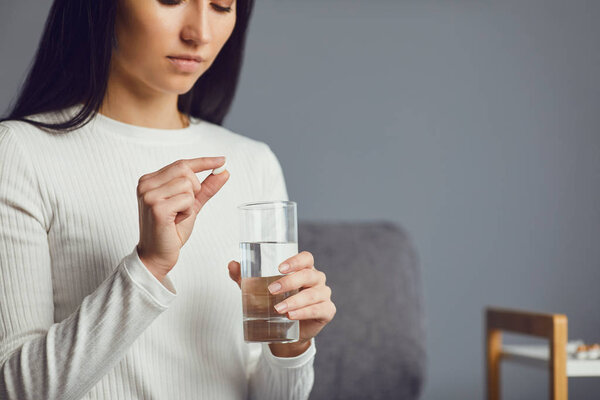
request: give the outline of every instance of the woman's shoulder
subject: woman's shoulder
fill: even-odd
[[[18,137],[22,138],[27,137],[31,138],[31,137],[35,136],[37,131],[40,129],[30,123],[24,121],[18,120],[6,120],[1,122],[0,123],[0,134],[6,141],[9,138]]]
[[[44,131],[30,122],[19,120],[7,120],[0,122],[0,146],[10,146],[8,145],[19,146],[30,149],[37,146],[42,142],[46,145],[47,141],[43,140],[45,135]]]
[[[26,131],[30,131],[37,128],[34,125],[28,122],[20,120],[5,120],[0,123],[0,134],[5,135],[11,135],[18,132]]]
[[[17,141],[19,137],[27,136],[31,136],[36,128],[31,124],[24,121],[16,120],[7,120],[0,122],[0,143],[13,143]]]
[[[22,152],[30,154],[32,158],[51,155],[55,149],[60,148],[64,141],[67,135],[60,136],[54,131],[40,127],[29,121],[32,121],[53,124],[65,121],[68,116],[67,111],[63,110],[62,111],[48,112],[33,114],[26,116],[24,120],[8,119],[0,122],[0,145],[2,153],[10,152],[15,148],[20,148]],[[64,139],[57,141],[61,137]]]
[[[18,134],[38,134],[44,132],[42,129],[30,121],[45,123],[50,124],[54,124],[67,121],[73,113],[73,106],[62,110],[46,112],[42,112],[26,116],[22,119],[10,119],[0,122],[0,132],[14,132]]]

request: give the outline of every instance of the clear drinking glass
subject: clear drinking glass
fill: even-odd
[[[241,266],[244,338],[248,342],[272,342],[285,343],[299,341],[299,321],[287,319],[287,314],[279,314],[273,306],[297,293],[298,289],[273,296],[267,288],[269,284],[283,276],[277,268],[286,259],[298,253],[297,227],[297,204],[292,201],[265,201],[241,204],[237,207],[240,212],[240,236]]]

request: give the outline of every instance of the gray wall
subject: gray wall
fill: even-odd
[[[281,161],[286,175],[290,197],[299,203],[299,216],[304,219],[345,220],[390,219],[403,225],[412,235],[420,255],[425,290],[429,357],[425,399],[474,399],[483,397],[482,309],[489,304],[568,314],[570,338],[599,342],[600,222],[600,111],[600,67],[599,34],[600,2],[577,0],[562,1],[340,0],[305,1],[259,0],[249,34],[246,61],[238,95],[226,125],[234,131],[269,142]],[[0,111],[6,109],[32,57],[50,2],[31,0],[1,3]],[[503,388],[507,399],[545,398],[548,379],[543,371],[506,364]],[[570,379],[570,397],[580,399],[598,398],[600,379]]]

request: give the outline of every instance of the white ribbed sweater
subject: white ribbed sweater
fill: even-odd
[[[276,157],[267,144],[238,134],[214,124],[193,118],[188,128],[173,130],[152,129],[126,124],[99,114],[87,126],[68,133],[50,134],[24,122],[6,121],[0,124],[0,399],[247,399],[307,399],[313,383],[314,339],[306,352],[294,358],[274,357],[267,344],[248,344],[243,341],[241,292],[238,286],[229,278],[227,264],[231,259],[240,260],[237,205],[247,201],[288,199],[283,173]],[[178,159],[225,155],[231,176],[226,184],[200,211],[193,230],[164,286],[145,268],[136,251],[139,235],[136,189],[138,178]],[[33,118],[53,122],[74,114],[75,106],[58,113],[39,114]],[[211,171],[196,174],[201,182]]]

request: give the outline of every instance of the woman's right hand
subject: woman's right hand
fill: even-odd
[[[229,178],[229,174],[227,170],[217,175],[211,174],[200,183],[195,173],[220,167],[225,163],[225,157],[202,157],[198,158],[178,160],[157,171],[144,175],[139,179],[137,189],[140,237],[137,247],[138,254],[141,260],[154,276],[161,281],[177,262],[180,250],[190,236],[198,213],[207,201],[217,193]]]

